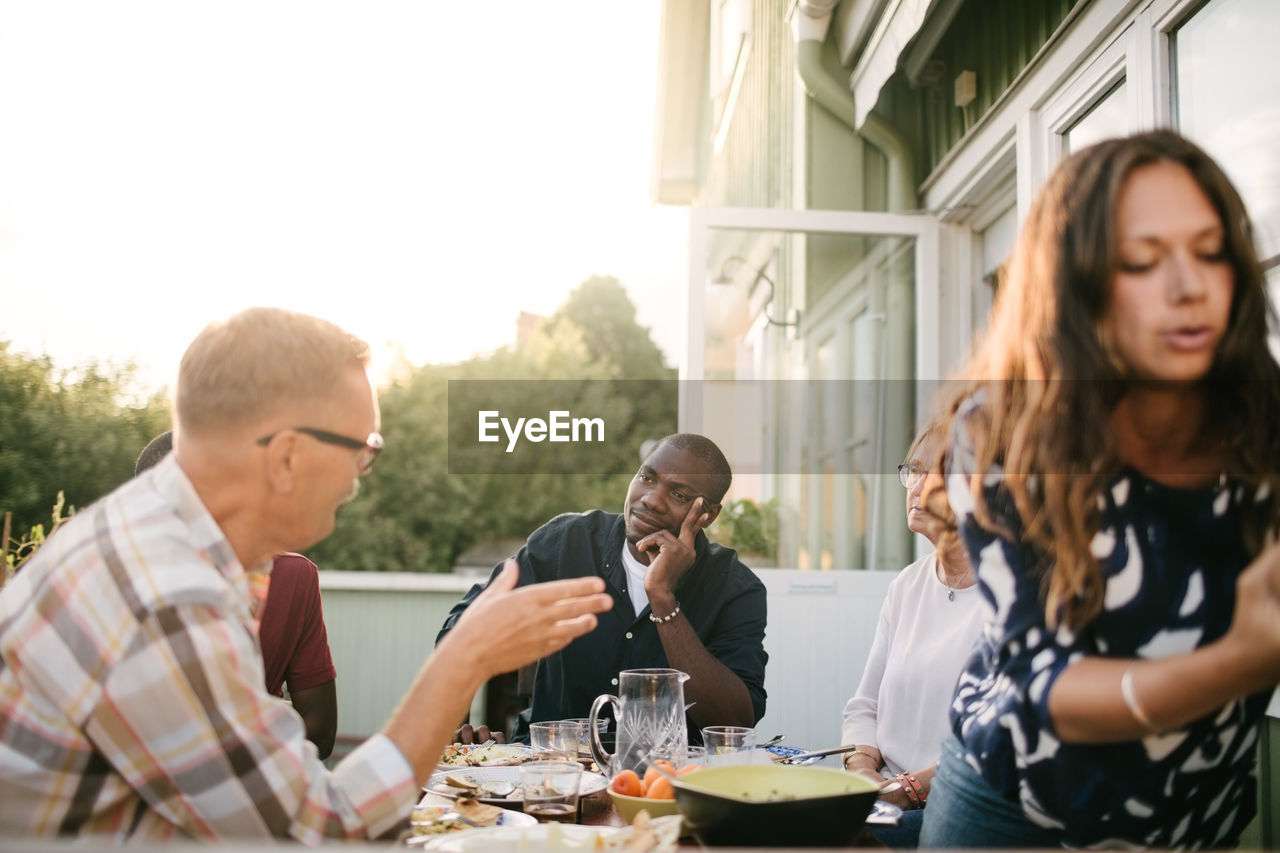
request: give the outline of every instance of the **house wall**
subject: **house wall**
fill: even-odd
[[[876,110],[914,139],[923,206],[954,227],[954,240],[945,248],[941,266],[952,276],[942,283],[942,291],[976,290],[981,275],[968,260],[982,253],[980,234],[1009,203],[1022,215],[1047,175],[1066,152],[1065,131],[1123,82],[1122,111],[1130,131],[1156,126],[1178,126],[1170,55],[1171,35],[1183,21],[1206,7],[1197,0],[1085,0],[1018,4],[996,0],[968,0],[934,49],[936,80],[908,80],[901,70],[887,85]],[[1276,843],[1280,820],[1280,721],[1271,717],[1265,724],[1259,753],[1260,813],[1241,843],[1245,847],[1271,847]],[[966,68],[977,71],[978,96],[967,112],[953,104],[955,76]],[[948,333],[958,338],[970,331],[959,327],[972,323],[976,335],[979,317],[958,316]],[[1025,17],[1013,27],[1019,10]]]
[[[787,0],[751,0],[749,48],[743,64],[741,81],[724,125],[711,127],[708,170],[698,202],[709,206],[788,207],[792,202],[792,184],[789,165],[792,155],[791,129],[794,92],[794,54],[788,26],[783,19]],[[716,29],[717,18],[713,3],[711,28]],[[716,122],[713,108],[711,122]]]
[[[1174,87],[1167,56],[1168,36],[1181,19],[1203,8],[1199,0],[970,0],[929,4],[956,14],[931,29],[928,21],[901,64],[914,70],[911,79],[901,69],[882,90],[873,114],[901,132],[912,147],[920,208],[942,224],[937,260],[942,276],[928,284],[941,301],[938,346],[944,374],[961,365],[972,340],[980,333],[991,294],[982,277],[996,269],[1031,198],[1064,151],[1063,133],[1122,80],[1128,81],[1123,112],[1133,129],[1176,124],[1170,103]],[[790,147],[781,155],[773,121],[759,119],[770,132],[733,140],[753,148],[753,163],[771,162],[793,182],[790,196],[773,199],[758,190],[758,175],[742,174],[748,184],[736,196],[729,187],[732,160],[717,164],[721,151],[708,146],[708,172],[717,175],[702,203],[783,208],[884,210],[885,160],[795,87],[790,107],[772,119],[792,123]],[[770,667],[800,668],[804,675],[787,683],[802,696],[809,722],[793,723],[784,716],[765,718],[770,734],[790,726],[824,737],[814,710],[833,701],[803,692],[822,674],[806,668],[809,662],[827,662],[840,651],[820,650],[805,632],[838,632],[839,618],[825,616],[824,596],[840,597],[846,578],[875,577],[878,572],[797,572],[798,591],[782,592],[792,581],[780,575],[767,581],[780,635],[769,639],[780,651]],[[839,289],[839,269],[859,252],[827,246],[809,236],[784,266],[789,282],[804,283],[812,292],[799,294],[807,321],[786,347],[756,347],[758,374],[801,378],[818,373],[828,352],[818,338],[855,299]],[[1273,778],[1280,763],[1280,721],[1269,719],[1261,752],[1262,814],[1245,840],[1245,846],[1271,845],[1280,816],[1280,798]],[[834,490],[815,488],[807,505],[784,493],[806,521],[832,514]],[[963,69],[976,72],[976,97],[967,109],[954,106],[955,77]],[[754,3],[756,33],[783,20],[780,3]],[[817,612],[821,617],[791,624],[791,610]],[[845,81],[851,69],[837,60],[826,64]],[[836,663],[831,671],[861,671],[858,664]],[[790,445],[800,441],[801,429],[782,434]],[[781,75],[794,74],[791,62],[779,67]],[[1251,172],[1265,175],[1273,158]],[[841,525],[855,514],[835,511]],[[850,561],[834,560],[833,568],[852,568]],[[836,649],[858,643],[840,636]],[[1251,79],[1256,87],[1265,72],[1255,69]],[[826,327],[813,326],[814,318],[825,318]],[[869,615],[861,608],[858,624]]]

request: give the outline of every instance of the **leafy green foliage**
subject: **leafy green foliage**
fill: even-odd
[[[715,540],[747,556],[747,564],[757,565],[748,557],[757,555],[776,565],[779,541],[779,504],[775,498],[760,504],[748,498],[743,498],[725,503],[713,527]]]
[[[60,490],[52,510],[49,532],[45,533],[44,524],[35,524],[22,539],[13,539],[10,534],[12,527],[12,513],[5,513],[3,534],[0,538],[0,554],[4,555],[0,563],[0,588],[38,551],[51,534],[75,513],[75,507],[66,507],[64,494]],[[68,513],[63,515],[64,508]]]
[[[372,473],[362,481],[362,494],[338,512],[336,532],[307,552],[323,569],[448,571],[462,552],[480,541],[520,538],[559,513],[596,508],[620,510],[643,441],[675,431],[677,420],[676,377],[646,329],[636,324],[634,307],[616,278],[592,277],[573,292],[561,308],[521,344],[459,364],[421,366],[380,394],[386,449]],[[15,354],[0,340],[0,510],[13,511],[15,543],[42,542],[42,520],[63,491],[68,502],[84,507],[132,476],[136,457],[149,440],[170,426],[169,408],[159,394],[140,404],[129,404],[133,369],[90,364],[73,371],[57,371],[48,357],[30,358]],[[517,475],[450,471],[449,380],[504,380],[512,405],[547,411],[543,395],[549,381],[574,389],[570,406],[583,412],[607,413],[613,438],[603,456],[594,456],[588,470],[566,474],[563,466]]]
[[[415,368],[407,379],[382,391],[380,398],[385,449],[372,473],[364,479],[361,495],[339,511],[335,533],[307,552],[324,569],[448,572],[460,554],[479,542],[509,538],[520,539],[557,514],[597,508],[619,511],[639,459],[640,443],[676,431],[676,377],[647,331],[635,323],[635,309],[617,279],[592,277],[572,293],[561,308],[520,345],[454,365],[431,365]],[[574,379],[577,390],[570,406],[579,412],[606,413],[615,439],[604,457],[594,454],[587,472],[566,474],[562,468],[518,474],[460,473],[458,459],[450,470],[449,380],[504,380],[503,393],[513,409],[547,410],[543,395],[551,381],[559,387]],[[551,447],[539,444],[539,454],[551,460]],[[664,380],[645,384],[628,380]]]
[[[170,426],[169,407],[160,393],[140,403],[132,403],[134,368],[91,363],[74,369],[57,370],[48,356],[30,357],[11,351],[10,343],[0,340],[0,511],[12,512],[12,535],[25,540],[25,532],[42,523],[61,493],[70,505],[86,506],[132,476],[136,457],[149,440]]]

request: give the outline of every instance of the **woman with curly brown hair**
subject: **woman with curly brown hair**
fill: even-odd
[[[953,401],[946,488],[990,614],[952,699],[951,726],[922,829],[921,846],[1143,846],[1192,848],[1232,846],[1255,811],[1254,748],[1269,689],[1280,681],[1280,548],[1264,546],[1280,525],[1280,370],[1266,343],[1271,309],[1240,197],[1218,166],[1195,145],[1166,130],[1102,142],[1064,160],[1035,201],[1019,239],[987,338],[966,373],[969,384]]]

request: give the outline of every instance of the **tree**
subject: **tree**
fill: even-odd
[[[30,357],[11,351],[10,343],[0,340],[0,511],[13,512],[13,536],[20,537],[36,525],[46,523],[61,491],[70,507],[84,507],[131,477],[137,455],[150,439],[170,426],[169,407],[160,392],[138,403],[132,403],[135,367],[131,365],[117,366],[93,362],[71,369],[58,369],[48,356]]]
[[[642,441],[675,431],[677,398],[674,375],[647,330],[635,324],[635,309],[616,278],[588,278],[524,344],[455,365],[419,367],[406,380],[383,390],[381,401],[386,450],[364,484],[361,496],[339,512],[336,532],[309,552],[323,569],[449,571],[460,554],[478,542],[523,537],[558,513],[596,508],[620,510],[628,483],[639,462],[638,449]],[[481,384],[498,383],[504,410],[547,414],[548,397],[574,410],[607,414],[615,438],[588,459],[581,449],[563,448],[567,457],[544,444],[527,454],[529,465],[517,473],[470,473],[465,453],[474,443],[474,420],[456,421],[462,395]]]
[[[565,326],[579,331],[589,357],[596,363],[607,366],[615,379],[675,379],[675,369],[667,367],[662,351],[653,340],[648,329],[637,324],[635,307],[618,279],[610,276],[591,276],[576,289],[544,326],[545,334],[557,337]]]

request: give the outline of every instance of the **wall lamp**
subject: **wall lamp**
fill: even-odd
[[[763,268],[757,270],[745,259],[739,256],[729,256],[724,260],[716,277],[712,280],[712,284],[730,285],[734,282],[728,274],[731,265],[742,264],[755,271],[755,275],[748,289],[748,294],[752,293],[761,281],[767,283],[769,290],[768,294],[763,303],[762,312],[768,324],[783,327],[799,327],[801,318],[801,313],[799,309],[793,309],[794,321],[783,321],[774,318],[770,312],[770,307],[776,293],[776,286],[774,281],[766,275]]]

